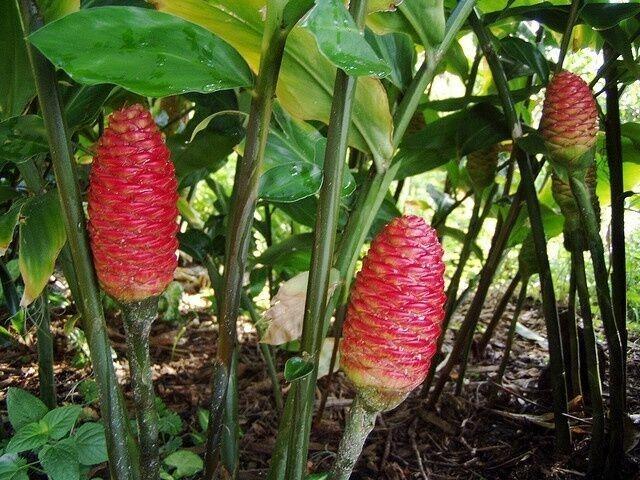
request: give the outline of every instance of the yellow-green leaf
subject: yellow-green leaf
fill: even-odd
[[[24,294],[20,306],[27,306],[41,293],[53,271],[56,259],[66,240],[66,233],[63,225],[61,208],[58,196],[56,191],[51,191],[45,194],[33,197],[26,201],[21,211],[19,235],[19,266],[25,286]]]
[[[300,27],[295,27],[288,38],[276,92],[282,106],[292,115],[301,119],[328,122],[332,98],[336,68],[320,52],[312,34]],[[185,0],[178,2],[167,0],[153,0],[156,8],[197,24],[211,31],[233,46],[243,57],[253,71],[258,71],[264,22],[263,16],[265,0]],[[392,156],[392,121],[386,93],[380,81],[373,78],[358,78],[349,142],[351,146],[370,153],[381,163],[387,162]]]
[[[72,13],[80,9],[80,0],[38,0],[37,2],[41,12],[43,13],[44,18],[47,23],[62,17],[70,13]]]

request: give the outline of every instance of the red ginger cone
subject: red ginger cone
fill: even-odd
[[[593,159],[583,155],[595,145],[598,128],[598,115],[595,101],[592,92],[587,83],[578,76],[565,70],[553,76],[547,87],[540,127],[552,160],[568,171],[585,170],[590,164]]]
[[[176,251],[178,247],[176,235],[178,228],[176,220],[178,213],[176,204],[178,197],[174,166],[170,159],[170,153],[150,113],[140,105],[136,104],[115,112],[110,116],[109,124],[99,141],[90,176],[89,197],[89,232],[95,265],[99,281],[105,291],[119,301],[136,301],[160,294],[172,279],[177,263]]]
[[[438,241],[436,232],[418,216],[403,216],[393,220],[375,238],[352,287],[344,328],[341,349],[341,367],[356,386],[367,408],[373,411],[384,411],[395,407],[426,378],[441,330],[445,305],[443,251]]]

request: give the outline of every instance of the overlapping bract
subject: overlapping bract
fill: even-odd
[[[89,231],[95,266],[100,284],[108,294],[121,301],[134,301],[160,294],[172,279],[177,263],[176,251],[178,247],[176,235],[178,229],[177,218],[177,183],[173,164],[170,159],[170,153],[149,112],[140,105],[132,105],[115,112],[110,116],[109,125],[99,141],[90,176],[89,199]]]
[[[374,240],[353,285],[345,321],[341,353],[341,366],[356,386],[368,408],[378,411],[387,410],[399,404],[409,392],[421,383],[427,375],[444,317],[444,274],[443,251],[438,241],[436,232],[418,216],[402,216],[390,222]]]
[[[540,128],[553,162],[569,171],[585,170],[593,159],[583,155],[595,145],[598,128],[598,117],[596,105],[592,92],[587,83],[578,76],[565,70],[553,76],[547,87]]]

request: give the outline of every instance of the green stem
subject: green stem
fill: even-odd
[[[478,352],[479,356],[482,356],[488,345],[488,344],[492,337],[496,327],[502,318],[505,311],[518,284],[520,283],[521,277],[520,271],[512,279],[496,307],[493,313],[490,321],[478,344]]]
[[[383,173],[378,173],[373,166],[364,184],[361,188],[355,206],[351,213],[336,252],[336,268],[340,271],[343,287],[337,289],[331,297],[326,309],[323,321],[325,332],[331,317],[341,299],[346,297],[359,255],[368,233],[388,190],[398,171],[400,164],[395,162]],[[419,104],[426,87],[434,77],[439,63],[451,46],[458,32],[465,22],[476,0],[462,0],[452,13],[447,24],[446,36],[437,48],[435,55],[428,55],[411,82],[394,116],[394,127],[393,143],[396,148],[401,141],[413,115]],[[290,402],[296,393],[298,385],[294,382],[285,405],[285,411],[276,440],[276,448],[269,471],[268,480],[284,480],[288,449],[287,440],[290,427],[287,422],[291,419],[287,414]]]
[[[608,274],[604,254],[604,250],[598,227],[598,222],[591,201],[589,192],[583,179],[571,174],[569,178],[572,192],[578,205],[585,230],[592,259],[596,286],[597,297],[610,355],[610,433],[609,454],[606,470],[607,478],[619,478],[619,470],[624,457],[623,439],[624,435],[625,398],[625,386],[624,355],[621,342],[612,307],[611,298],[608,282]]]
[[[481,271],[477,289],[460,327],[447,362],[443,367],[426,406],[427,409],[433,409],[437,402],[447,382],[454,367],[458,362],[470,332],[474,331],[477,324],[495,273],[499,265],[511,231],[519,215],[522,205],[522,184],[513,199],[508,213],[500,229],[496,231],[485,263]],[[422,394],[428,396],[432,381],[435,377],[435,364],[430,370],[429,374],[423,385]],[[440,335],[438,341],[436,352],[440,352],[444,339],[444,335]]]
[[[569,390],[570,398],[574,398],[578,395],[581,395],[582,389],[580,379],[580,358],[578,340],[576,316],[575,308],[576,302],[576,285],[575,274],[572,267],[570,274],[569,293],[567,310],[562,318],[561,330],[563,337],[563,350],[565,357],[565,365],[569,366],[567,373],[569,377],[567,384]]]
[[[528,279],[523,279],[520,291],[515,308],[508,332],[501,362],[494,381],[501,386],[509,360],[510,353],[515,335],[517,322],[523,306],[527,293]]]
[[[348,480],[362,451],[365,442],[369,434],[374,428],[378,412],[372,412],[366,409],[359,395],[356,395],[351,407],[348,420],[347,420],[335,462],[329,476],[330,480]]]
[[[8,311],[11,317],[18,312],[20,300],[14,283],[6,267],[4,262],[0,259],[0,280],[2,287],[3,294]]]
[[[63,219],[78,283],[80,294],[76,300],[83,318],[83,325],[88,340],[93,368],[101,396],[101,413],[105,426],[112,478],[118,480],[139,479],[137,446],[131,434],[111,356],[111,350],[106,330],[99,291],[89,248],[80,193],[75,175],[72,157],[57,90],[54,67],[37,50],[29,46],[28,53],[36,85],[40,105],[50,146],[54,172],[63,209]],[[25,36],[42,25],[42,20],[37,16],[35,7],[31,0],[17,0],[21,14],[22,26]]]
[[[229,213],[222,289],[219,296],[219,332],[217,353],[213,368],[213,392],[210,410],[209,430],[205,456],[205,469],[204,480],[212,480],[217,466],[217,456],[223,425],[223,411],[233,354],[236,347],[236,327],[243,286],[243,279],[251,237],[251,232],[258,194],[259,182],[272,112],[273,99],[288,34],[293,25],[284,25],[280,18],[273,30],[266,29],[263,40],[263,48],[254,96],[251,103],[247,127],[245,150],[244,155],[238,159],[231,202],[232,207]],[[237,432],[237,418],[234,425],[227,425],[227,430]],[[235,469],[235,465],[227,465],[228,469]],[[268,10],[268,15],[274,13]]]
[[[563,35],[560,48],[559,59],[557,63],[555,69],[556,74],[561,71],[571,38],[572,34],[573,28],[577,19],[578,11],[581,0],[572,0],[566,27],[565,31]]]
[[[472,212],[468,227],[459,256],[457,265],[446,292],[445,317],[442,329],[446,330],[454,311],[460,283],[464,269],[471,253],[473,244],[479,232],[481,226],[480,219],[480,214],[481,204],[480,197],[476,195],[474,199],[474,203]]]
[[[598,352],[590,304],[590,297],[586,278],[584,258],[582,252],[572,252],[572,263],[576,286],[580,304],[580,309],[584,327],[584,340],[590,402],[592,413],[592,421],[591,440],[589,460],[589,472],[592,478],[599,478],[604,463],[605,449],[605,420]]]
[[[33,320],[37,328],[37,340],[39,380],[40,398],[50,410],[56,407],[56,395],[55,380],[53,366],[54,362],[53,341],[50,325],[50,315],[47,298],[47,287],[41,294],[32,304],[28,310],[28,314]]]
[[[475,12],[470,17],[470,22],[484,52],[498,92],[507,121],[507,126],[512,135],[514,152],[521,175],[521,183],[526,202],[538,262],[544,315],[549,345],[550,365],[552,379],[556,450],[561,454],[571,452],[571,435],[567,415],[567,395],[564,370],[560,327],[552,278],[546,247],[546,239],[530,159],[526,153],[520,149],[517,143],[524,133],[509,89],[507,78],[499,58],[492,44],[489,32]]]
[[[122,309],[132,387],[135,405],[141,455],[141,470],[142,478],[149,479],[158,478],[159,472],[158,416],[155,404],[155,399],[152,376],[152,366],[149,349],[149,337],[152,325],[157,315],[158,296],[139,301],[122,303]]]
[[[612,299],[615,317],[622,343],[623,352],[627,350],[627,330],[626,326],[627,308],[627,300],[625,236],[625,223],[624,219],[625,205],[625,197],[623,175],[620,113],[619,108],[619,94],[616,79],[618,70],[615,65],[604,75],[608,86],[605,88],[607,113],[605,119],[607,160],[609,168],[609,174],[611,197],[611,265],[612,273],[611,277]],[[605,43],[604,52],[605,61],[616,58],[616,54],[609,45]]]
[[[314,395],[320,351],[324,335],[324,320],[326,312],[329,281],[334,252],[334,247],[339,215],[340,199],[350,124],[357,81],[357,77],[350,76],[339,69],[336,75],[332,105],[327,135],[327,144],[324,162],[322,187],[319,194],[318,207],[305,307],[301,345],[302,355],[307,354],[312,359],[314,367],[311,373],[297,381],[298,385],[294,399],[294,415],[289,448],[289,452],[297,452],[295,457],[289,457],[287,464],[287,480],[300,480],[305,476],[309,436],[313,413]],[[350,4],[350,12],[359,28],[363,29],[367,5],[367,0],[352,0]]]

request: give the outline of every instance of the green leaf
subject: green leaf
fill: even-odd
[[[0,120],[21,114],[28,101],[35,95],[35,89],[22,31],[16,6],[16,2],[10,1],[1,1],[0,6],[0,57]],[[0,147],[3,143],[0,138]]]
[[[330,478],[330,473],[326,472],[322,473],[317,473],[311,474],[306,477],[306,480],[329,480]]]
[[[292,382],[296,380],[300,379],[306,376],[311,373],[314,367],[313,362],[309,361],[297,356],[291,358],[285,363],[284,372],[284,377],[287,382]]]
[[[90,422],[82,425],[75,431],[73,437],[77,446],[78,458],[79,463],[83,465],[93,465],[108,461],[106,441],[104,426],[101,424]]]
[[[453,158],[459,158],[474,151],[491,146],[511,136],[505,126],[503,115],[497,108],[486,104],[479,104],[467,110],[455,113],[439,119],[426,125],[424,129],[406,137],[401,145],[394,161],[402,161],[397,177],[398,179],[424,172],[443,165]]]
[[[259,257],[255,259],[254,264],[259,264],[267,266],[298,266],[300,263],[307,266],[301,270],[308,269],[308,262],[311,246],[313,242],[313,235],[310,233],[305,233],[301,234],[293,235],[283,241],[273,245],[265,250]],[[303,258],[302,262],[298,259],[302,253]]]
[[[21,210],[24,202],[21,198],[19,200],[13,203],[7,212],[0,216],[0,255],[4,255],[13,238],[16,225],[17,225]]]
[[[21,211],[22,218],[19,229],[20,241],[19,266],[25,285],[21,306],[29,305],[42,291],[46,285],[54,269],[56,259],[66,240],[66,235],[62,218],[61,208],[57,191],[53,190],[41,195],[33,197],[26,201]]]
[[[188,450],[179,450],[166,457],[163,463],[176,469],[172,474],[173,478],[177,479],[194,475],[203,470],[204,465],[202,459],[194,453]]]
[[[549,67],[547,62],[543,55],[537,47],[531,43],[524,40],[518,37],[508,36],[498,41],[503,54],[515,61],[526,66],[545,84],[547,83],[549,74]]]
[[[25,451],[37,449],[46,444],[50,437],[50,432],[43,420],[28,424],[19,429],[9,442],[6,448],[6,453],[20,453]]]
[[[325,123],[329,120],[336,68],[320,52],[313,36],[308,30],[296,26],[290,34],[287,41],[276,92],[281,105],[293,116],[305,120],[317,120]],[[183,0],[179,2],[164,0],[153,0],[157,8],[198,24],[218,35],[237,49],[254,71],[258,70],[264,22],[260,13],[264,5],[264,0],[247,0],[240,2],[233,0]],[[360,76],[356,90],[352,120],[352,127],[349,132],[349,144],[365,152],[370,152],[379,163],[387,162],[393,154],[392,137],[392,120],[386,92],[379,79]]]
[[[78,386],[78,390],[82,396],[85,403],[90,404],[94,403],[98,401],[100,397],[100,391],[98,386],[95,380],[90,379],[82,380]]]
[[[97,118],[104,104],[116,87],[107,84],[103,85],[93,85],[89,86],[83,85],[76,87],[65,101],[64,114],[67,121],[67,126],[72,132],[77,128],[84,125],[92,124]]]
[[[408,86],[412,79],[413,75],[413,68],[415,64],[415,48],[410,38],[406,35],[394,33],[383,35],[375,35],[371,30],[367,29],[365,33],[365,37],[372,46],[376,52],[391,68],[389,79],[396,87],[403,90]]]
[[[75,405],[69,405],[67,406],[59,407],[52,410],[44,416],[41,422],[48,426],[52,439],[59,440],[69,433],[75,424],[82,410],[81,406]]]
[[[10,454],[8,453],[0,456],[0,479],[5,480],[29,480],[28,475],[28,468],[27,461],[23,458],[15,454]]]
[[[44,403],[38,398],[22,389],[10,387],[7,394],[7,406],[9,421],[16,432],[26,425],[41,420],[49,410]]]
[[[44,470],[51,480],[80,480],[80,472],[77,447],[73,438],[68,438],[51,445],[47,445],[38,453],[38,458]]]
[[[320,50],[327,59],[350,75],[355,76],[372,76],[383,77],[388,75],[391,71],[390,67],[377,56],[360,31],[353,18],[346,8],[342,0],[318,0],[303,24],[314,36]]]
[[[10,118],[0,122],[0,163],[6,161],[19,162],[38,154],[49,152],[49,147],[43,122],[41,117],[34,115],[24,115]]]
[[[622,21],[635,16],[640,12],[640,4],[632,1],[627,3],[586,3],[580,12],[580,17],[588,24],[596,30],[604,30],[616,26]]]
[[[28,39],[57,66],[65,70],[74,80],[87,85],[106,83],[116,84],[138,94],[159,97],[193,91],[205,93],[251,85],[251,75],[244,61],[230,46],[204,29],[173,16],[152,10],[133,7],[102,7],[82,10],[66,16],[42,28],[31,35]]]
[[[443,0],[408,0],[400,4],[398,8],[415,31],[421,40],[423,46],[434,46],[439,44],[444,39],[446,23],[443,2]]]
[[[180,189],[194,185],[210,174],[218,170],[226,163],[228,155],[232,153],[233,149],[241,139],[241,134],[231,135],[216,131],[211,128],[205,128],[189,142],[187,135],[179,134],[169,137],[167,144],[172,152],[172,160],[175,166]],[[216,148],[211,148],[213,144]]]
[[[269,201],[291,203],[313,195],[319,191],[322,181],[322,167],[325,153],[326,139],[311,125],[290,117],[278,104],[274,104],[273,125],[268,136],[264,160],[264,171],[260,181],[260,197]],[[355,188],[355,182],[350,172],[345,170],[343,181],[342,196],[349,196]]]
[[[80,9],[80,0],[37,0],[38,7],[43,15],[46,23],[48,23]]]

